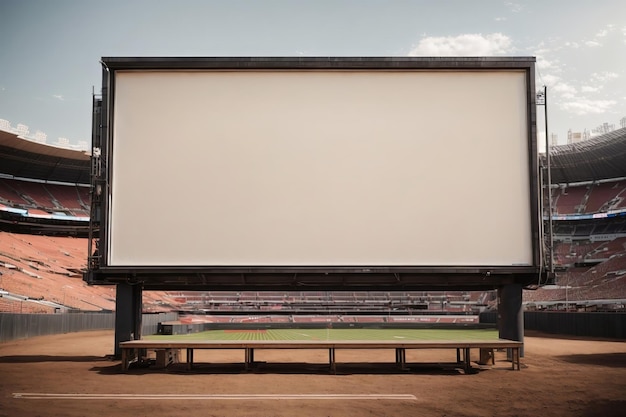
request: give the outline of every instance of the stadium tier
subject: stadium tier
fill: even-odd
[[[584,185],[572,185],[562,184],[557,188],[552,188],[552,193],[553,207],[555,214],[567,215],[572,214],[588,214],[605,213],[626,208],[626,180],[622,179],[599,183],[599,181]]]
[[[179,305],[179,309],[192,313],[204,314],[225,313],[256,314],[254,313],[301,315],[315,314],[319,315],[336,314],[368,315],[445,314],[455,313],[460,314],[477,314],[486,306],[481,304],[480,297],[473,298],[469,292],[322,292],[284,292],[268,293],[260,291],[248,292],[214,292],[188,292],[168,293]]]
[[[575,309],[578,304],[587,309],[589,300],[617,300],[609,303],[602,302],[603,308],[623,309],[626,296],[626,129],[623,128],[581,143],[554,147],[550,150],[552,182],[551,194],[552,202],[552,216],[554,244],[552,253],[557,269],[555,285],[546,286],[533,291],[525,291],[524,299],[527,303],[535,305],[540,302],[542,307],[554,307]],[[544,209],[544,220],[548,220],[548,211]]]
[[[39,234],[66,234],[86,236],[89,222],[89,210],[90,156],[84,152],[50,146],[23,138],[14,133],[0,130],[0,220],[3,230]]]
[[[626,177],[626,132],[626,128],[622,128],[579,143],[552,147],[550,151],[552,163],[551,175],[553,184],[570,184]]]
[[[86,239],[54,237],[50,235],[82,235],[89,220],[89,156],[83,152],[61,149],[33,142],[0,130],[0,252],[0,311],[54,312],[60,309],[105,310],[113,308],[111,287],[85,287],[79,276],[86,263]],[[626,129],[620,129],[586,143],[552,148],[552,187],[554,242],[553,254],[558,270],[555,285],[523,292],[526,303],[551,303],[614,299],[626,300],[626,162]],[[242,320],[260,312],[272,322],[313,320],[313,316],[324,314],[345,322],[400,320],[402,316],[445,317],[473,315],[495,304],[495,295],[483,292],[386,292],[380,291],[322,292],[230,291],[149,293],[144,293],[144,311],[176,310],[211,315],[216,320]],[[171,201],[172,206],[186,203]]]
[[[4,178],[0,178],[0,200],[10,207],[26,209],[29,213],[46,214],[66,214],[72,216],[79,216],[88,217],[89,213],[89,190],[87,185],[66,185],[35,182],[30,181]]]

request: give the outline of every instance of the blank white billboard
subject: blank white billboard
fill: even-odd
[[[523,70],[119,70],[114,73],[111,171],[108,220],[108,266],[515,266],[533,264],[527,73]]]

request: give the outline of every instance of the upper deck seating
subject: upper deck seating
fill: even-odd
[[[579,213],[581,208],[583,205],[583,201],[588,191],[589,191],[586,186],[579,186],[575,187],[565,187],[558,190],[554,189],[552,190],[553,200],[553,206],[558,214],[575,214]]]
[[[626,183],[615,182],[594,184],[592,188],[585,206],[584,213],[595,213],[609,210],[615,201],[618,195],[622,194],[626,187]]]
[[[32,205],[33,203],[27,199],[23,197],[20,193],[15,187],[16,181],[8,179],[0,178],[0,198],[5,201],[8,205],[13,206],[28,205]]]

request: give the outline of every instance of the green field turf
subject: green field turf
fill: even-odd
[[[327,340],[339,341],[344,340],[464,340],[498,340],[498,331],[494,329],[268,329],[266,330],[214,330],[184,335],[150,335],[143,338],[153,340],[278,340],[282,341]]]

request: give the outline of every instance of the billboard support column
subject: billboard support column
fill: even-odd
[[[115,338],[114,355],[121,358],[121,351],[119,344],[126,341],[141,339],[142,313],[142,287],[140,284],[132,285],[125,283],[120,283],[116,285],[116,302],[115,325]]]
[[[508,284],[498,288],[498,322],[499,338],[504,339],[519,341],[523,342],[524,338],[524,322],[522,302],[522,284]],[[512,353],[510,349],[507,350],[507,358],[512,360]],[[520,348],[520,356],[524,357],[524,347]]]

